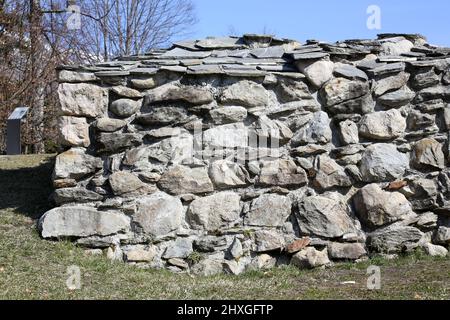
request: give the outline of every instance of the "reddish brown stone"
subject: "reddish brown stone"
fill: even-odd
[[[403,180],[399,180],[391,182],[390,182],[387,188],[389,190],[398,190],[402,188],[403,187],[407,186],[407,182]]]
[[[295,253],[301,250],[306,247],[310,244],[310,238],[308,237],[302,237],[304,238],[298,239],[296,240],[286,246],[286,251],[289,253]]]

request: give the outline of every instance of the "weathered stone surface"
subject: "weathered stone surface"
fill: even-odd
[[[397,107],[402,106],[407,104],[413,100],[416,94],[408,88],[407,87],[403,87],[400,89],[392,92],[386,93],[379,97],[378,101],[384,105],[391,107]]]
[[[275,230],[257,230],[254,234],[254,243],[253,252],[267,252],[277,250],[281,250],[285,244],[283,236]]]
[[[157,88],[150,90],[145,93],[144,104],[151,104],[159,102],[174,101],[184,101],[196,105],[208,104],[214,100],[211,92],[207,88],[181,85],[174,84],[172,83],[168,83]]]
[[[368,182],[381,181],[387,181],[399,178],[409,167],[409,160],[407,155],[398,151],[394,145],[379,143],[370,146],[366,149],[361,160],[360,168],[364,181]]]
[[[133,224],[137,226],[139,230],[154,237],[163,236],[178,229],[181,225],[183,218],[183,207],[181,201],[178,199],[162,192],[157,192],[152,195],[140,198],[136,203],[136,212],[132,218]]]
[[[197,199],[190,204],[187,215],[188,221],[193,228],[198,229],[204,229],[210,231],[215,231],[227,226],[238,219],[241,211],[240,202],[240,196],[233,192],[220,192],[213,195]]]
[[[450,227],[440,226],[439,226],[434,235],[434,241],[439,244],[447,245],[450,244]]]
[[[312,99],[312,96],[307,85],[301,81],[296,81],[289,79],[279,79],[275,90],[277,94],[280,101],[286,103],[296,101],[307,99]]]
[[[369,234],[367,240],[367,244],[369,248],[377,252],[386,253],[393,253],[405,251],[409,251],[417,247],[421,238],[422,238],[423,234],[421,231],[413,227],[392,225],[377,230]]]
[[[333,72],[336,77],[341,77],[346,78],[350,80],[358,80],[367,81],[368,77],[366,73],[352,65],[346,64],[336,64],[336,65]]]
[[[141,135],[133,133],[118,133],[101,133],[98,137],[98,141],[100,145],[98,152],[104,152],[108,153],[113,152],[119,152],[131,147],[140,145],[142,143],[142,139]]]
[[[187,110],[183,107],[172,105],[168,106],[163,104],[162,106],[152,106],[146,107],[143,111],[143,113],[136,116],[136,121],[141,124],[146,125],[174,125],[184,123],[188,121],[188,117]]]
[[[236,106],[227,106],[225,107],[217,108],[210,111],[210,115],[212,119],[215,124],[223,124],[236,122],[240,122],[246,119],[247,117],[247,111],[244,107]]]
[[[341,243],[333,242],[328,244],[327,248],[329,257],[333,259],[355,260],[367,254],[366,250],[363,244],[359,243]]]
[[[60,70],[58,73],[58,81],[61,83],[65,82],[72,83],[89,82],[98,80],[94,73],[88,72],[84,72],[65,70]]]
[[[411,81],[412,85],[415,89],[422,89],[436,85],[440,82],[440,78],[435,72],[433,69],[428,69],[427,67],[427,71],[421,72],[415,75]]]
[[[257,137],[258,135],[259,145],[262,145],[264,140],[264,144],[273,148],[275,148],[274,144],[278,143],[278,145],[286,143],[292,138],[293,134],[289,127],[284,123],[278,120],[270,120],[266,115],[262,115],[258,117],[258,120],[253,124]]]
[[[330,263],[328,256],[328,253],[326,248],[320,251],[312,247],[307,247],[294,255],[291,260],[291,264],[299,268],[304,269],[310,269],[326,265]]]
[[[62,145],[66,146],[83,147],[88,147],[90,144],[89,130],[89,126],[85,118],[73,117],[65,116],[61,116],[58,120],[59,141]]]
[[[88,190],[84,188],[64,188],[58,189],[53,193],[53,199],[57,205],[61,205],[67,203],[72,203],[77,202],[82,203],[102,200],[103,198],[102,196],[92,191]]]
[[[325,84],[320,91],[320,95],[327,108],[343,102],[361,97],[365,95],[369,92],[369,87],[368,82],[360,81],[349,80],[344,78],[334,78]]]
[[[184,166],[178,165],[165,172],[157,184],[163,190],[171,194],[179,195],[188,193],[197,194],[212,192],[214,190],[213,185],[208,175],[207,169],[202,167],[195,168],[191,168]]]
[[[379,227],[396,221],[409,214],[412,214],[412,210],[411,205],[404,195],[398,192],[390,192],[384,191],[376,184],[369,184],[360,189],[354,198],[354,202],[357,214],[368,227]]]
[[[98,211],[93,208],[78,206],[76,207],[62,207],[53,209],[45,213],[40,219],[38,224],[42,237],[47,238],[72,237],[84,237],[96,235],[105,236],[125,231],[129,228],[129,218],[121,213]]]
[[[409,79],[410,75],[406,72],[402,72],[397,75],[385,77],[377,81],[373,89],[376,96],[380,96],[387,92],[391,90],[396,90],[401,88],[406,85]]]
[[[381,140],[389,140],[401,136],[404,132],[406,128],[406,120],[397,109],[392,109],[387,111],[380,111],[365,115],[361,120],[359,126],[359,134],[363,137],[370,139]]]
[[[287,253],[295,253],[303,249],[308,246],[311,242],[310,238],[306,237],[303,237],[303,238],[295,240],[287,245],[285,249]]]
[[[242,244],[240,240],[236,237],[235,237],[231,245],[228,249],[228,252],[229,258],[237,260],[242,257],[244,253]]]
[[[332,133],[330,126],[330,120],[326,112],[320,111],[315,113],[310,121],[304,126],[297,131],[292,138],[291,142],[294,147],[296,146],[316,143],[321,144],[325,144],[331,141]]]
[[[321,60],[319,61],[297,61],[296,64],[297,68],[303,73],[304,73],[311,84],[317,88],[319,88],[329,80],[331,79],[333,75],[334,63],[330,61],[326,60]]]
[[[58,88],[58,92],[62,114],[70,116],[82,116],[95,118],[106,113],[108,102],[108,95],[106,90],[96,85],[81,83],[77,84],[61,83]]]
[[[137,245],[139,246],[135,246],[129,250],[125,251],[124,253],[126,261],[131,262],[150,262],[154,259],[157,254],[156,248],[152,246],[148,247],[143,245]]]
[[[270,161],[263,161],[261,167],[259,177],[257,182],[259,185],[266,186],[276,185],[281,186],[298,186],[305,185],[308,181],[306,173],[302,168],[297,166],[293,160],[283,159],[278,160]]]
[[[79,148],[73,148],[69,150],[60,154],[56,157],[55,166],[53,176],[54,179],[79,179],[84,177],[87,175],[94,173],[103,166],[103,162],[100,158],[96,158],[85,153],[85,149]]]
[[[128,194],[144,189],[147,185],[140,180],[137,176],[129,172],[123,171],[119,171],[112,174],[109,178],[109,183],[114,194],[117,196]]]
[[[350,178],[348,177],[343,168],[327,155],[321,155],[316,157],[315,162],[315,166],[316,174],[314,179],[313,184],[320,189],[325,190],[335,187],[348,187],[352,185]]]
[[[245,225],[256,226],[277,227],[281,227],[291,214],[291,210],[292,204],[291,200],[287,197],[275,194],[263,194],[251,202],[249,212],[245,216],[244,221]]]
[[[425,138],[416,143],[413,150],[412,155],[412,162],[414,166],[419,169],[426,168],[439,169],[443,169],[445,166],[445,158],[444,154],[442,150],[442,145],[434,139],[430,138]]]
[[[194,274],[205,276],[211,276],[222,273],[223,271],[222,261],[217,259],[213,259],[205,258],[193,266],[191,267],[190,271]]]
[[[425,243],[427,244],[422,245],[423,250],[424,248],[425,253],[431,256],[447,257],[449,251],[444,247],[442,246],[436,245],[429,243]]]
[[[243,167],[236,163],[228,160],[219,160],[211,163],[209,170],[209,175],[216,189],[221,189],[238,187],[248,185],[249,174]]]
[[[197,137],[197,144],[206,147],[233,148],[238,147],[243,148],[248,146],[248,132],[246,127],[241,123],[234,124],[228,124],[215,127],[207,130],[203,132],[203,136]]]
[[[357,98],[349,100],[327,107],[327,111],[334,115],[349,114],[347,115],[356,114],[365,114],[370,113],[374,111],[375,103],[370,93],[369,93]]]
[[[95,128],[100,131],[105,132],[113,132],[117,131],[121,129],[127,125],[127,122],[123,120],[118,119],[106,118],[99,118],[95,123]]]
[[[164,253],[162,257],[165,259],[180,258],[186,258],[193,252],[192,241],[192,240],[184,238],[178,238],[169,246],[168,246]]]
[[[346,145],[359,143],[358,126],[353,121],[349,120],[346,120],[339,123],[340,134],[341,142]]]
[[[353,232],[355,228],[354,224],[348,213],[346,204],[343,202],[337,194],[327,194],[329,195],[308,196],[301,201],[298,206],[298,211],[296,214],[297,220],[302,234],[319,236],[327,238],[335,238],[342,237],[344,234]]]
[[[381,54],[383,55],[390,56],[399,56],[406,53],[410,52],[414,45],[412,42],[402,37],[397,37],[393,38],[387,39],[381,43],[382,50]]]
[[[137,90],[123,86],[118,86],[111,88],[111,92],[122,97],[131,98],[142,98],[143,96],[143,94]]]
[[[139,109],[141,105],[141,102],[130,99],[123,98],[121,99],[116,100],[110,105],[110,109],[115,115],[119,117],[124,118],[128,117],[136,113]]]
[[[268,102],[268,94],[262,85],[250,81],[244,80],[234,84],[230,86],[225,89],[220,97],[220,101],[225,104],[232,105],[239,105],[247,107],[267,106]]]

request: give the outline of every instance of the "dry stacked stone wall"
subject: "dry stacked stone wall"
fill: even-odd
[[[166,50],[155,50],[144,55],[121,57],[109,62],[80,66],[62,66],[59,70],[60,117],[57,124],[65,151],[57,156],[53,177],[55,207],[39,220],[41,236],[50,239],[71,239],[92,253],[104,253],[111,258],[150,267],[205,274],[224,272],[238,274],[247,270],[268,268],[289,263],[304,268],[330,265],[335,261],[364,259],[373,254],[395,254],[420,249],[432,255],[447,255],[450,241],[450,172],[449,168],[450,92],[450,49],[428,45],[423,36],[406,34],[382,34],[375,40],[350,40],[331,44],[312,40],[303,43],[259,34],[181,42]]]

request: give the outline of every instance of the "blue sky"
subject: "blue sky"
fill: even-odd
[[[428,43],[445,46],[450,46],[450,0],[309,0],[193,0],[195,4],[199,21],[193,29],[191,38],[203,38],[210,35],[219,36],[228,35],[233,28],[237,33],[261,33],[266,30],[280,37],[293,38],[302,42],[308,39],[316,39],[326,41],[334,41],[355,38],[376,38],[377,33],[397,32],[402,33],[420,33],[428,37]],[[369,5],[378,5],[381,11],[381,30],[369,30],[366,25],[369,16],[366,12]]]

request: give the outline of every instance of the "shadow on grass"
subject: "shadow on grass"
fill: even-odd
[[[54,163],[54,156],[43,157],[39,155],[35,158],[28,156],[15,156],[2,159],[3,164],[7,162],[8,166],[0,165],[0,211],[7,209],[11,209],[18,213],[37,220],[41,215],[51,208],[49,197],[53,190],[51,179]]]

